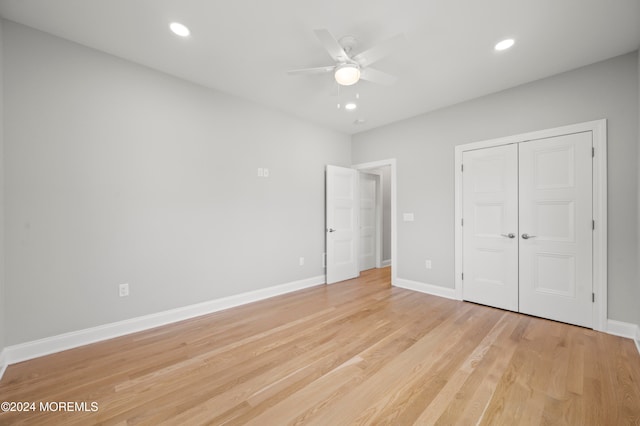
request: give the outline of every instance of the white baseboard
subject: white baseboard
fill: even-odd
[[[381,267],[387,267],[391,266],[392,262],[391,259],[386,259],[388,260],[383,260],[381,264]]]
[[[6,351],[4,348],[1,352],[0,350],[0,379],[2,378],[5,371],[8,365],[8,363],[6,357]]]
[[[608,319],[606,333],[635,340],[638,326],[634,324]]]
[[[67,333],[7,347],[0,353],[0,380],[6,366],[27,360],[89,344],[141,331],[211,313],[307,288],[326,283],[325,275],[321,275],[297,281],[196,304],[94,327]]]
[[[455,289],[443,287],[425,283],[418,282],[400,278],[397,278],[394,284],[394,286],[428,294],[451,299],[458,300],[455,294]]]
[[[618,321],[616,320],[608,319],[606,332],[609,334],[616,335],[622,337],[628,338],[633,340],[640,354],[640,326],[635,324]]]
[[[0,351],[0,380],[9,365],[61,351],[141,331],[211,313],[311,287],[326,283],[325,276],[323,275],[306,279],[196,304],[90,328],[76,331],[7,347]],[[398,278],[394,286],[446,298],[457,300],[454,289]],[[640,354],[640,327],[634,324],[609,319],[607,323],[607,333],[633,339]]]

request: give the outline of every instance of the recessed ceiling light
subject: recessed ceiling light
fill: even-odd
[[[184,25],[180,23],[176,22],[172,22],[169,26],[172,32],[179,36],[184,37],[186,37],[190,35],[190,30]]]
[[[346,110],[354,110],[358,107],[357,106],[355,103],[352,102],[345,104],[345,106],[344,106]]]
[[[497,51],[502,51],[508,49],[514,45],[516,40],[512,39],[506,39],[497,43],[494,48]]]

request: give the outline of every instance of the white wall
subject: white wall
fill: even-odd
[[[621,321],[636,322],[640,292],[638,285],[638,178],[638,59],[636,52],[450,107],[356,135],[352,139],[352,161],[360,163],[389,158],[397,158],[398,217],[407,211],[415,214],[415,222],[398,222],[397,277],[444,287],[454,288],[454,146],[461,144],[603,118],[608,118],[608,123],[609,267],[609,317]],[[433,270],[425,270],[424,259],[432,259]]]
[[[323,129],[265,107],[216,92],[5,20],[5,127],[7,282],[7,344],[10,345],[324,274],[321,261],[324,248],[324,165],[350,165],[350,136]],[[129,282],[131,296],[119,299],[117,285]],[[270,168],[270,178],[257,178],[257,167]],[[307,259],[305,266],[297,266],[300,255]]]
[[[640,54],[640,50],[637,51],[638,61],[637,67],[638,73],[638,169],[638,237],[638,259],[637,263],[638,267],[638,278],[637,282],[638,288],[638,295],[640,295]],[[640,329],[640,296],[636,300],[636,312],[637,314],[636,323]]]

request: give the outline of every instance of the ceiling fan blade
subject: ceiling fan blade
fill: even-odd
[[[361,74],[360,79],[364,80],[379,84],[386,85],[393,85],[397,81],[396,77],[378,70],[370,68],[365,68],[361,70]]]
[[[383,58],[391,53],[399,47],[406,40],[404,34],[401,33],[369,49],[354,56],[353,59],[359,63],[361,67],[366,67]]]
[[[322,44],[329,54],[331,58],[338,62],[346,62],[349,58],[347,54],[343,48],[328,30],[324,29],[317,29],[313,31]]]
[[[311,68],[302,69],[294,70],[290,70],[286,72],[290,75],[297,75],[314,74],[318,74],[330,72],[334,70],[336,66],[330,66]]]

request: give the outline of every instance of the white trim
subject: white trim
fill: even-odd
[[[455,294],[457,299],[462,300],[462,229],[461,225],[462,213],[462,174],[461,169],[463,152],[473,150],[568,134],[591,131],[593,136],[593,145],[596,154],[593,164],[593,215],[596,225],[593,235],[593,290],[596,299],[593,305],[593,329],[603,331],[607,329],[607,232],[607,123],[606,119],[592,121],[505,137],[455,146],[455,279]]]
[[[457,300],[455,289],[443,287],[431,284],[424,283],[400,278],[397,278],[395,286],[406,289],[428,294],[440,297]]]
[[[3,349],[0,353],[0,380],[1,380],[5,371],[8,366],[8,364],[6,354],[6,349]]]
[[[638,350],[639,354],[640,352],[640,325],[636,326],[636,335],[634,341]]]
[[[388,267],[392,265],[392,263],[391,259],[385,259],[387,260],[383,260],[381,264],[381,267]]]
[[[455,160],[454,179],[454,188],[455,186],[454,202],[455,207],[454,216],[454,288],[456,299],[463,300],[462,264],[463,240],[463,234],[461,225],[462,215],[462,173],[461,169],[462,165],[462,157],[465,145],[455,146],[454,162]]]
[[[0,356],[0,366],[9,365],[42,356],[113,338],[161,326],[231,308],[326,283],[325,275],[322,275],[301,280],[200,303],[143,316],[90,328],[62,334],[7,347]]]
[[[638,326],[634,324],[608,319],[607,322],[606,333],[635,340],[636,335],[638,330]]]
[[[397,215],[397,163],[396,159],[387,159],[384,160],[369,162],[350,166],[356,170],[375,169],[386,166],[390,166],[391,192],[391,265],[397,265],[397,223],[396,219]],[[393,267],[391,273],[391,284],[395,286],[398,279],[397,274],[397,268]]]
[[[608,247],[607,243],[608,225],[607,210],[608,206],[607,183],[607,120],[592,121],[590,127],[593,133],[593,144],[595,151],[595,156],[593,164],[593,216],[596,225],[593,234],[593,288],[596,298],[593,309],[593,326],[595,330],[605,330],[607,319],[608,281],[607,277]]]

